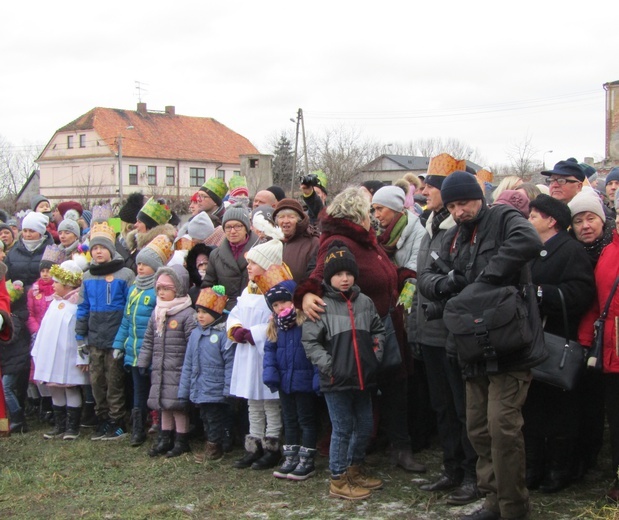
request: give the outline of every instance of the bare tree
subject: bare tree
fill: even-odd
[[[91,208],[106,190],[104,189],[102,177],[94,174],[91,167],[87,167],[86,171],[82,172],[79,176],[79,180],[74,186],[73,190],[78,200],[84,208]]]
[[[435,137],[412,140],[405,143],[395,143],[389,146],[389,153],[393,154],[428,157],[432,157],[442,153],[447,153],[456,158],[469,160],[478,163],[483,163],[484,161],[479,151],[466,143],[454,138],[437,138]]]
[[[506,153],[510,161],[511,169],[511,174],[516,175],[523,179],[531,178],[534,173],[540,169],[540,162],[533,158],[540,152],[533,146],[531,137],[528,133],[521,142],[512,144],[507,148]]]
[[[17,195],[24,185],[32,171],[36,169],[35,162],[36,158],[40,155],[41,147],[33,144],[24,144],[20,146],[14,146],[2,136],[0,136],[0,198],[7,200],[13,199],[13,203]]]

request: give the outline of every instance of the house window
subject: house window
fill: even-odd
[[[250,159],[249,161],[250,165],[250,168],[257,168],[258,166],[258,159]]]
[[[85,148],[86,146],[86,134],[80,134],[79,137],[79,147],[81,148]]]
[[[157,185],[157,167],[155,166],[147,166],[148,185],[153,186]]]
[[[174,186],[175,184],[175,168],[173,167],[166,167],[166,186]]]
[[[234,171],[233,174],[235,176],[240,176],[241,174],[241,172],[239,171]]]
[[[203,185],[205,181],[205,168],[190,168],[190,187],[198,187]]]
[[[136,165],[129,165],[129,184],[132,185],[138,185],[138,166]]]
[[[224,179],[225,181],[225,170],[217,170],[217,178]]]
[[[72,149],[73,147],[73,137],[75,136],[70,135],[68,136],[67,137],[67,147],[68,149]]]

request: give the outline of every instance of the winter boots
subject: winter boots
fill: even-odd
[[[53,439],[62,436],[65,432],[66,428],[66,424],[67,412],[66,407],[62,406],[53,406],[54,428],[50,431],[44,433],[44,439]]]
[[[95,412],[95,402],[84,401],[83,405],[80,426],[84,428],[96,428],[98,425],[98,419]]]
[[[352,481],[349,477],[348,472],[344,472],[343,474],[331,476],[329,492],[330,496],[351,500],[356,500],[368,498],[371,494],[370,490],[362,487]]]
[[[355,484],[369,490],[380,489],[383,487],[383,482],[379,479],[371,477],[366,474],[365,470],[362,466],[358,465],[353,465],[348,468],[347,472],[349,480]]]
[[[165,455],[166,458],[170,458],[177,457],[183,454],[191,451],[189,444],[189,433],[180,433],[176,432],[175,437],[174,445]]]
[[[261,458],[264,454],[260,438],[247,435],[245,438],[245,455],[234,463],[234,467],[238,469],[242,469],[250,467],[255,462]]]
[[[81,407],[66,407],[66,428],[64,433],[63,440],[74,440],[78,438],[80,433],[80,420],[82,411]]]
[[[201,464],[207,460],[214,461],[221,459],[223,457],[224,451],[221,443],[218,443],[206,441],[205,444],[205,449],[203,453],[195,454],[194,457],[194,461],[199,464]]]
[[[157,441],[156,441],[148,452],[149,456],[153,457],[164,454],[173,448],[172,433],[174,433],[170,430],[161,430],[159,433]]]
[[[130,445],[134,447],[141,446],[145,441],[147,437],[145,429],[145,416],[143,412],[140,408],[136,407],[132,409],[131,417],[132,425],[132,432],[130,441]]]
[[[302,447],[301,447],[298,454],[299,456],[299,462],[292,472],[288,473],[287,478],[291,480],[302,481],[312,477],[315,473],[314,459],[318,450]]]
[[[28,429],[26,422],[25,413],[22,407],[18,412],[11,414],[10,419],[10,434],[23,433],[27,433]]]
[[[281,455],[279,447],[279,439],[274,437],[264,437],[262,445],[264,452],[261,458],[252,463],[251,469],[258,470],[270,469],[276,466],[279,462],[281,458]]]
[[[274,471],[273,474],[276,478],[287,478],[290,473],[296,468],[299,462],[299,455],[300,445],[283,445],[283,454],[285,458],[283,463],[280,468]]]

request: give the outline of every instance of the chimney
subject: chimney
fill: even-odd
[[[165,109],[165,113],[169,115],[175,115],[175,106],[166,106]]]
[[[147,104],[142,102],[139,102],[137,105],[137,112],[142,115],[146,115],[147,113]]]

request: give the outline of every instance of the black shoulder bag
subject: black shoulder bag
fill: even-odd
[[[587,357],[587,361],[586,365],[588,369],[596,371],[601,371],[603,366],[603,354],[604,332],[604,326],[612,300],[619,284],[619,277],[617,277],[612,288],[601,315],[594,323],[594,337],[593,344],[589,350]]]

